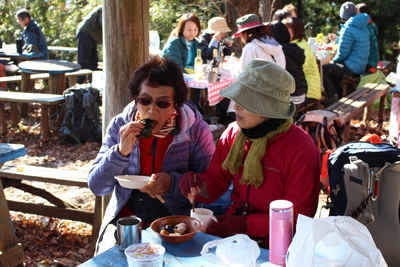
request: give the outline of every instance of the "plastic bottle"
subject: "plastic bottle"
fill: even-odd
[[[276,264],[281,266],[285,266],[285,260],[288,248],[292,240],[293,236],[293,203],[289,201],[285,200],[275,200],[270,203],[269,216],[270,216],[269,239],[269,259],[271,263]]]
[[[194,69],[194,73],[199,75],[202,74],[203,70],[203,61],[201,55],[201,49],[197,49],[197,57],[195,58]]]

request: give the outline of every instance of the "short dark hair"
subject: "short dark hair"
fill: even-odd
[[[359,3],[361,4],[357,4],[356,7],[360,12],[360,13],[364,13],[368,14],[372,19],[371,14],[371,12],[369,6],[365,3]]]
[[[147,86],[155,87],[164,86],[171,86],[173,89],[173,93],[174,101],[177,107],[181,107],[187,97],[188,93],[188,89],[186,85],[183,77],[183,73],[178,64],[173,61],[166,58],[162,58],[158,56],[155,56],[147,62],[143,64],[138,68],[134,72],[130,80],[128,85],[128,89],[131,100],[135,100],[138,96],[140,92],[141,86],[145,81]]]
[[[251,42],[252,40],[256,39],[260,40],[268,36],[273,38],[274,36],[270,29],[269,30],[268,26],[262,26],[260,27],[252,28],[242,32],[247,34],[246,39],[246,44]]]
[[[276,41],[280,44],[289,43],[290,43],[290,34],[286,26],[281,22],[277,21],[274,21],[270,23],[269,28],[272,32]]]
[[[195,23],[198,29],[198,33],[196,37],[201,33],[201,26],[200,21],[196,15],[192,13],[185,13],[179,19],[177,27],[171,32],[170,36],[172,36],[172,35],[180,38],[183,34],[183,32],[185,25],[187,21],[191,21]]]
[[[26,20],[24,19],[29,18],[29,20],[31,20],[31,16],[29,12],[27,12],[29,11],[25,9],[21,9],[19,10],[18,10],[15,16],[17,19],[18,17],[21,18],[22,20]]]
[[[287,28],[292,28],[293,30],[293,40],[297,40],[297,38],[300,42],[302,39],[306,40],[305,30],[304,25],[301,19],[294,17],[290,17],[292,18],[287,18],[282,21],[282,23],[286,25]]]

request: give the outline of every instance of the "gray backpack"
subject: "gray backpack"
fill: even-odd
[[[63,94],[66,101],[63,106],[64,116],[63,122],[59,130],[60,137],[64,140],[71,143],[77,143],[80,145],[87,141],[101,141],[102,133],[100,122],[99,98],[99,90],[95,89],[91,84],[76,84],[76,85],[65,90]]]

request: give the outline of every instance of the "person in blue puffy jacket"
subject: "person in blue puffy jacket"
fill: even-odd
[[[190,171],[202,173],[208,166],[215,149],[212,135],[210,129],[194,105],[186,99],[188,92],[181,70],[175,62],[157,56],[136,69],[130,80],[128,87],[130,98],[134,100],[126,107],[122,113],[114,117],[109,124],[100,150],[88,174],[88,186],[95,195],[104,196],[112,193],[111,199],[107,207],[100,231],[97,248],[100,253],[110,248],[116,244],[116,222],[118,218],[134,215],[142,219],[142,226],[147,228],[152,221],[165,216],[176,215],[183,215],[190,216],[190,210],[192,206],[189,201],[181,192],[179,188],[179,183],[184,174]],[[129,189],[121,186],[115,177],[119,175],[140,175],[149,176],[154,181],[139,189]],[[144,126],[143,119],[150,119],[152,127],[149,137],[141,137]],[[165,204],[156,198],[158,194],[165,200]]]
[[[344,75],[350,75],[357,76],[362,74],[365,70],[368,60],[370,49],[369,31],[368,31],[367,26],[370,19],[369,15],[365,13],[357,14],[356,6],[350,2],[346,2],[341,6],[340,13],[343,23],[340,32],[340,34],[336,41],[338,44],[338,50],[333,60],[334,64],[327,64],[323,66],[323,82],[328,98],[321,103],[325,106],[329,106],[339,100],[339,97],[342,97],[342,90],[340,83]],[[331,41],[335,39],[331,34],[330,36]]]

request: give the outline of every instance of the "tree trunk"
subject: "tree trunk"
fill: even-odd
[[[108,124],[113,117],[122,112],[124,108],[130,101],[127,87],[134,70],[148,60],[149,56],[149,0],[103,0],[103,40],[104,77],[103,106],[103,121],[102,128],[104,137]],[[103,208],[105,209],[111,196],[111,194],[103,198]]]
[[[260,16],[262,17],[262,21],[264,22],[268,22],[272,21],[273,16],[277,10],[282,8],[283,7],[282,0],[260,0]]]
[[[259,4],[260,0],[248,0],[244,1],[240,0],[225,0],[225,17],[229,27],[232,29],[232,33],[235,33],[237,31],[236,20],[242,16],[249,14],[257,14],[259,17]],[[235,52],[236,56],[240,57],[243,45],[240,41],[236,41],[233,46],[232,51]]]
[[[123,111],[124,107],[130,102],[127,87],[129,80],[135,69],[149,59],[149,0],[103,0],[103,28],[104,72],[104,78],[105,82],[103,97],[103,136],[110,120],[115,116]]]

